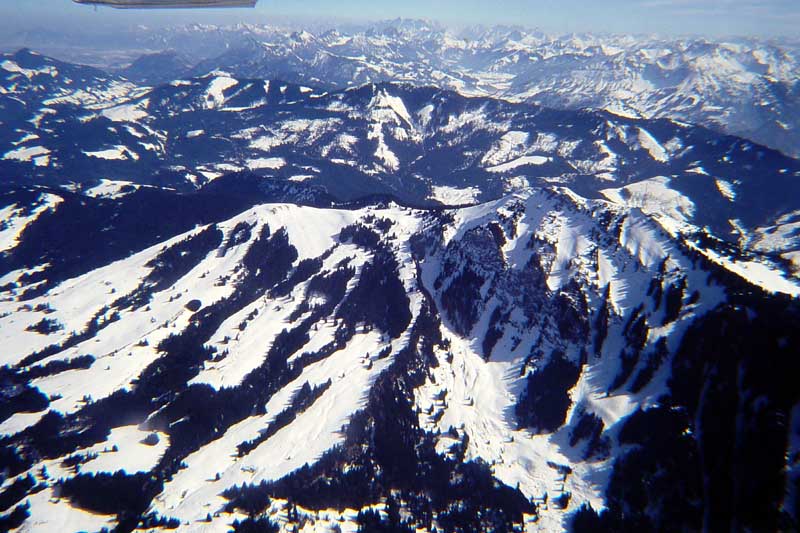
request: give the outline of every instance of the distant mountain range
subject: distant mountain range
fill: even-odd
[[[192,25],[160,30],[143,28],[91,40],[93,46],[102,41],[101,49],[156,50],[158,55],[121,72],[133,80],[149,83],[167,82],[179,76],[200,76],[219,68],[239,78],[280,79],[330,90],[390,81],[452,89],[466,95],[489,96],[568,109],[590,108],[608,110],[621,115],[648,118],[669,118],[702,125],[781,150],[788,155],[800,156],[800,44],[786,40],[778,42],[743,39],[716,41],[698,38],[673,39],[637,36],[568,35],[555,36],[513,27],[477,28],[456,32],[426,21],[394,20],[369,26],[332,30],[296,30],[273,26],[240,24],[232,26]],[[62,49],[64,54],[79,54],[74,47],[65,47],[63,35],[21,35],[15,40],[36,48]],[[94,61],[118,64],[119,55],[95,55]],[[85,42],[92,37],[67,39],[66,44]],[[79,56],[82,61],[92,60],[91,56]],[[174,53],[183,58],[174,63]]]

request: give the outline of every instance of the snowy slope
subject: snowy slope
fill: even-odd
[[[0,311],[3,352],[2,446],[9,465],[0,490],[13,503],[0,518],[21,531],[139,526],[154,531],[177,525],[186,530],[227,531],[261,519],[273,521],[286,531],[355,530],[369,520],[402,520],[414,528],[497,530],[504,523],[529,531],[559,531],[573,527],[575,518],[605,509],[610,521],[624,504],[653,525],[675,517],[647,504],[667,496],[661,490],[697,491],[693,475],[680,475],[648,493],[641,508],[619,492],[619,480],[631,475],[624,466],[638,457],[642,479],[690,470],[720,484],[726,475],[693,462],[685,452],[672,460],[656,443],[677,438],[675,446],[714,446],[722,455],[746,433],[727,439],[702,433],[706,406],[692,404],[694,380],[707,374],[700,366],[740,358],[745,406],[723,432],[766,420],[746,402],[763,402],[769,412],[784,413],[792,408],[791,387],[778,380],[766,385],[747,371],[751,355],[719,341],[729,354],[719,362],[692,338],[730,320],[770,320],[785,333],[775,345],[773,366],[789,373],[792,363],[779,355],[797,348],[796,305],[770,293],[798,291],[793,281],[751,278],[764,292],[737,275],[749,275],[678,234],[671,234],[649,216],[673,217],[681,211],[646,214],[665,181],[656,179],[648,191],[605,190],[606,199],[588,200],[564,188],[530,189],[467,208],[436,210],[410,209],[391,202],[352,209],[322,209],[286,204],[258,204],[222,221],[203,224],[113,262],[34,292],[20,271],[4,273]],[[766,432],[762,455],[746,455],[747,468],[783,469],[784,453],[771,446],[781,434]],[[636,432],[642,416],[680,417],[652,427],[660,436],[654,442]],[[763,491],[747,495],[758,505],[777,509],[779,504]],[[8,246],[28,247],[25,230]],[[101,201],[135,202],[137,193]],[[698,526],[689,512],[680,523]],[[719,381],[719,392],[737,383]],[[762,335],[753,321],[751,338]]]

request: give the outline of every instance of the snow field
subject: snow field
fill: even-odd
[[[28,214],[24,214],[23,210],[14,204],[0,209],[0,221],[4,221],[0,228],[0,252],[12,249],[18,244],[18,239],[27,226],[45,212],[52,209],[56,209],[59,203],[63,202],[62,198],[56,195],[47,193],[42,193],[39,198],[41,204],[35,208]]]

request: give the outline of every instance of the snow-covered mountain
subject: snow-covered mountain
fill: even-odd
[[[308,62],[307,50],[358,46],[412,72],[428,72],[406,57],[430,49],[431,56],[489,73],[497,49],[548,38],[499,28],[456,37],[429,24],[406,22],[384,24],[356,35],[291,33],[291,55],[276,28],[240,27],[250,44],[179,78],[159,79],[159,71],[185,63],[181,50],[137,62],[124,77],[63,62],[26,50],[0,57],[0,492],[0,530],[31,531],[446,531],[770,531],[797,528],[800,494],[800,396],[796,381],[800,343],[800,162],[775,150],[672,118],[636,118],[605,110],[560,110],[486,95],[488,86],[455,84],[459,92],[419,85],[447,85],[432,66],[432,80],[379,81],[357,56]],[[227,41],[233,30],[196,26],[176,35],[187,42],[207,32]],[[310,78],[313,67],[326,76],[343,73],[341,88]],[[253,70],[282,56],[286,69],[273,72]],[[266,51],[273,57],[247,64],[234,62]]]
[[[128,69],[121,72],[152,83],[171,82],[177,75],[198,76],[220,68],[239,78],[278,79],[332,90],[390,81],[451,89],[470,96],[488,96],[571,109],[587,108],[604,109],[627,116],[674,119],[702,125],[781,150],[788,155],[800,156],[800,70],[797,42],[748,39],[711,40],[700,38],[667,38],[620,35],[550,35],[514,27],[473,28],[457,32],[426,21],[394,20],[363,27],[301,29],[243,23],[231,26],[192,25],[163,29],[137,28],[129,33],[105,38],[129,55],[144,50],[157,51],[153,57],[145,58],[149,71],[145,78]],[[119,52],[108,51],[94,59],[76,55],[76,59],[119,66]],[[19,39],[32,47],[47,46],[52,37],[35,35]],[[181,70],[182,61],[176,62],[164,50],[177,51],[198,66]],[[81,40],[74,39],[65,45],[52,44],[46,49],[68,54]],[[89,43],[100,49],[108,48],[93,41]]]
[[[525,190],[479,206],[457,209],[416,209],[389,202],[343,209],[260,202],[257,196],[141,189],[116,199],[94,198],[55,189],[32,189],[4,194],[5,213],[0,309],[3,394],[0,429],[5,478],[0,489],[3,526],[26,531],[181,528],[187,531],[271,531],[374,531],[390,530],[507,531],[719,529],[735,523],[752,530],[771,530],[796,518],[798,422],[795,354],[800,346],[797,300],[761,290],[716,264],[693,241],[674,239],[639,210],[551,187]],[[161,220],[141,223],[141,211],[155,207]],[[158,209],[171,203],[181,210]]]
[[[374,194],[387,194],[416,205],[436,203],[459,205],[491,200],[528,187],[559,185],[587,198],[601,198],[640,210],[658,220],[669,233],[713,241],[721,261],[736,260],[748,265],[755,260],[796,279],[800,256],[800,239],[795,231],[800,207],[800,162],[747,141],[676,121],[632,119],[605,112],[558,110],[482,97],[468,98],[453,92],[393,83],[374,84],[333,92],[273,80],[239,79],[220,71],[147,89],[82,67],[69,66],[25,50],[5,58],[0,66],[6,74],[1,100],[5,103],[5,128],[0,136],[0,166],[6,183],[58,185],[90,195],[116,196],[145,185],[193,190],[229,173],[246,172],[346,201]]]
[[[572,109],[588,108],[603,109],[627,116],[676,119],[703,125],[767,145],[794,156],[800,156],[800,67],[797,48],[788,44],[742,40],[716,42],[703,39],[667,39],[651,37],[575,35],[550,36],[517,28],[496,28],[459,34],[428,24],[395,21],[360,32],[284,33],[253,27],[249,42],[199,64],[193,73],[202,75],[213,65],[243,77],[272,77],[339,88],[371,82],[397,81],[448,88],[467,95],[490,96]]]

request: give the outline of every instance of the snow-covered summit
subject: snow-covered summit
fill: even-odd
[[[671,236],[638,208],[584,197],[559,187],[515,193],[495,201],[461,209],[413,209],[389,201],[350,209],[305,207],[284,203],[226,206],[226,195],[193,212],[190,195],[172,233],[148,240],[146,227],[134,235],[126,229],[141,202],[175,201],[176,193],[142,190],[112,199],[31,191],[9,195],[17,234],[4,253],[0,326],[5,401],[0,430],[7,471],[0,492],[16,508],[0,519],[24,530],[193,527],[221,530],[278,525],[286,530],[356,530],[380,523],[449,531],[516,528],[528,531],[595,530],[607,521],[698,528],[705,509],[717,509],[718,499],[681,500],[687,513],[656,505],[678,494],[730,488],[734,465],[696,461],[699,448],[724,456],[757,445],[759,450],[739,462],[770,485],[737,485],[742,497],[769,512],[753,516],[731,507],[728,516],[757,527],[774,521],[784,488],[780,472],[797,470],[783,447],[791,427],[775,425],[792,409],[793,350],[798,347],[796,303],[758,288],[699,250],[692,242]],[[111,206],[118,215],[102,230],[108,241],[128,240],[114,251],[89,234],[66,235],[64,243],[41,240],[64,216],[81,226]],[[56,262],[31,268],[51,250],[69,246],[104,259],[90,265],[82,255],[67,250]],[[160,229],[172,227],[172,214],[165,213]]]

